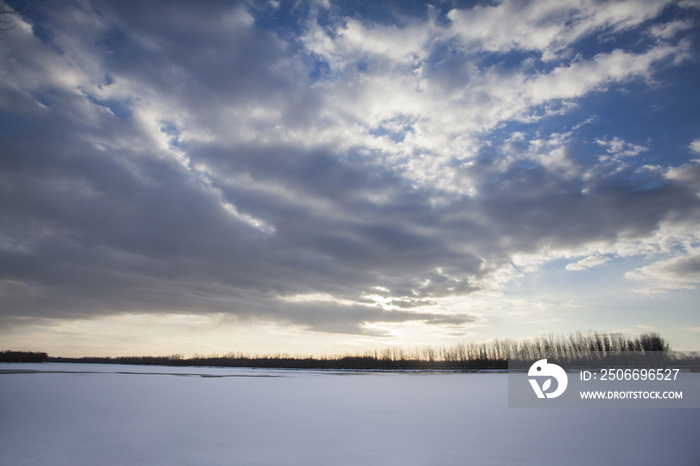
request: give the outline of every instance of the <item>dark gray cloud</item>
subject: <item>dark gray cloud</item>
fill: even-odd
[[[599,154],[577,154],[581,144],[569,132],[545,151],[532,151],[533,142],[487,144],[485,138],[476,156],[455,153],[445,157],[410,141],[419,133],[420,115],[385,119],[380,108],[363,123],[344,111],[370,90],[346,91],[336,74],[318,82],[313,55],[291,31],[309,32],[313,15],[276,28],[262,26],[254,7],[245,3],[162,3],[98,2],[63,6],[41,5],[33,30],[20,28],[0,44],[0,61],[7,77],[0,84],[0,297],[2,316],[77,317],[132,312],[226,313],[241,318],[288,322],[318,331],[383,335],[368,324],[416,322],[457,327],[477,321],[476,315],[441,311],[439,299],[489,288],[518,255],[573,250],[595,242],[610,244],[654,236],[662,224],[697,222],[700,204],[696,191],[697,165],[640,173],[637,166],[598,162]],[[454,49],[449,65],[430,64],[441,95],[458,86],[470,57]],[[378,121],[410,121],[412,126],[381,148],[382,135],[368,131]],[[428,168],[414,168],[417,162],[437,165],[441,174],[434,182]],[[447,97],[445,112],[460,112]],[[495,98],[482,88],[476,100]],[[294,299],[319,294],[332,300]]]

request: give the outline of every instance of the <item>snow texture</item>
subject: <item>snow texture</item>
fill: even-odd
[[[324,465],[572,465],[613,464],[652,465],[665,464],[697,466],[700,456],[697,429],[700,424],[700,409],[508,409],[507,374],[409,373],[365,373],[59,364],[0,364],[0,464],[7,466],[34,465],[72,466],[151,465]]]

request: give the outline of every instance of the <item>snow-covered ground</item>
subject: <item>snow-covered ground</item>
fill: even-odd
[[[111,466],[162,465],[403,465],[661,465],[700,465],[700,409],[508,409],[507,374],[362,373],[58,364],[0,364],[0,464],[4,466],[27,465]]]

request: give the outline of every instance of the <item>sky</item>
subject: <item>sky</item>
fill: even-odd
[[[700,2],[655,0],[613,1],[566,0],[465,2],[453,1],[96,1],[54,2],[28,1],[28,14],[13,18],[15,27],[0,35],[0,349],[45,351],[54,356],[273,353],[308,355],[353,353],[396,346],[406,348],[581,332],[661,333],[677,351],[700,349]]]

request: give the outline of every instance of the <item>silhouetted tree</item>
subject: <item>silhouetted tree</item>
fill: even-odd
[[[647,333],[639,336],[639,343],[640,341],[641,350],[646,352],[653,351],[668,352],[670,348],[669,343],[664,340],[659,334],[655,333]]]
[[[362,354],[315,357],[297,357],[281,353],[274,355],[252,356],[241,353],[231,352],[223,356],[216,355],[206,356],[196,354],[188,359],[177,353],[169,356],[60,358],[49,358],[49,362],[70,362],[178,366],[211,366],[265,368],[363,370],[453,370],[470,371],[488,369],[509,369],[509,362],[550,357],[563,362],[591,365],[615,361],[622,361],[627,364],[648,362],[644,353],[653,352],[669,353],[670,344],[657,333],[648,333],[632,339],[618,333],[603,333],[593,332],[585,335],[578,332],[567,337],[551,335],[519,341],[498,339],[480,343],[458,343],[451,347],[437,349],[428,345],[419,346],[410,351],[395,347],[388,347],[381,351],[368,351]],[[677,361],[680,356],[672,355],[670,360]],[[666,360],[666,354],[662,354],[662,362]],[[699,356],[695,355],[693,360],[697,362]],[[509,359],[512,352],[516,359]]]

